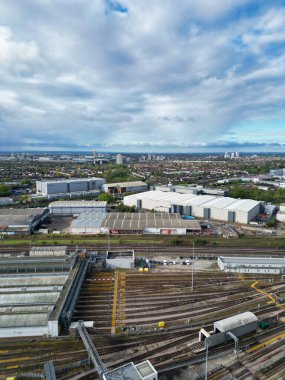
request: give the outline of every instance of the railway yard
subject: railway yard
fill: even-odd
[[[159,379],[177,379],[168,372],[183,365],[189,379],[204,379],[205,355],[205,347],[199,340],[199,332],[201,328],[212,331],[214,322],[221,319],[247,311],[253,312],[258,319],[258,327],[255,332],[241,336],[236,351],[233,340],[208,349],[208,380],[229,379],[268,379],[277,380],[285,378],[285,304],[285,283],[281,275],[227,273],[219,270],[215,258],[219,255],[226,253],[227,248],[211,248],[201,247],[195,249],[194,267],[179,265],[157,265],[147,271],[139,271],[139,269],[107,271],[96,266],[86,277],[76,302],[71,323],[80,320],[93,322],[93,327],[88,327],[88,333],[102,360],[109,370],[131,361],[137,363],[149,359],[159,374]],[[57,379],[95,379],[100,377],[90,361],[86,349],[73,328],[69,332],[58,337],[30,337],[0,338],[0,379],[10,377],[30,379],[37,374],[45,378],[43,369],[46,362],[52,361],[55,368]],[[137,247],[136,256],[152,259],[162,258],[180,260],[193,257],[192,247]],[[274,257],[283,257],[285,253],[283,249],[274,249],[264,248],[256,249],[235,247],[230,250],[230,255],[270,255]],[[1,247],[1,255],[18,255],[25,251],[25,247],[9,248]],[[266,328],[262,328],[262,322],[266,324]]]

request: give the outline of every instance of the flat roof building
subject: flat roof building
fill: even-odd
[[[48,180],[36,181],[36,191],[47,196],[51,195],[62,194],[81,193],[88,192],[92,192],[100,190],[102,185],[106,182],[104,178],[97,178],[80,178],[56,180]]]
[[[108,213],[82,213],[78,218],[78,219],[72,222],[71,231],[73,233],[101,233],[124,234],[174,234],[184,235],[198,233],[202,230],[199,222],[195,220],[186,220],[182,219],[180,214],[152,213],[148,212],[142,213],[118,213],[114,212]]]
[[[112,270],[117,268],[126,269],[134,269],[135,261],[135,257],[134,250],[128,250],[124,251],[107,251],[106,260],[106,267],[108,270]]]
[[[145,182],[141,181],[132,181],[130,182],[122,182],[106,184],[103,184],[101,188],[103,192],[111,194],[115,194],[120,193],[118,194],[129,192],[137,192],[144,191],[148,189],[148,185]]]
[[[67,254],[67,246],[44,246],[40,247],[32,247],[29,252],[29,256],[32,257],[37,257],[48,256],[46,257],[53,256],[66,256]]]
[[[158,373],[152,365],[149,360],[143,362],[136,365],[132,362],[126,364],[103,374],[103,379],[106,380],[158,380]]]
[[[130,195],[124,197],[124,204],[128,206],[134,206],[140,209],[152,210],[164,212],[177,212],[185,215],[189,215],[200,218],[218,220],[247,224],[257,216],[260,212],[261,202],[247,199],[236,199],[228,197],[218,197],[209,195],[182,194],[174,192],[151,191]]]
[[[0,208],[0,234],[30,234],[34,232],[35,228],[41,224],[49,215],[49,208],[36,208],[16,209]]]
[[[69,292],[73,280],[79,264],[75,259],[68,258],[48,257],[6,257],[0,259],[0,338],[12,337],[39,336],[45,335],[58,336],[59,332],[59,317],[66,298]]]
[[[71,201],[55,201],[49,204],[49,206],[50,214],[55,215],[72,215],[84,213],[89,212],[105,212],[107,207],[107,202],[103,201],[93,201],[77,200]]]
[[[226,272],[249,273],[272,274],[281,274],[285,273],[285,258],[257,257],[231,257],[219,256],[217,262],[220,269]]]

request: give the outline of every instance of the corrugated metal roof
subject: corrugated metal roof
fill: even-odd
[[[40,275],[36,276],[32,276],[31,274],[25,276],[23,275],[16,275],[16,274],[12,276],[0,276],[0,286],[38,286],[45,285],[43,286],[52,285],[62,285],[66,282],[67,276],[59,275],[53,275],[53,274],[41,276]]]
[[[19,294],[15,293],[11,294],[0,294],[0,306],[3,305],[9,305],[28,304],[26,305],[33,304],[55,304],[59,296],[60,292],[48,292],[46,293],[23,293]]]
[[[223,263],[227,264],[248,265],[276,265],[285,266],[285,258],[257,257],[236,257],[224,256],[220,256],[219,258]]]
[[[107,187],[123,187],[140,186],[148,186],[147,183],[146,183],[142,181],[131,181],[127,182],[122,182],[112,183],[108,183],[103,186]]]
[[[72,228],[98,228],[102,227],[117,230],[139,230],[141,231],[145,228],[186,228],[200,230],[200,225],[198,221],[192,220],[185,220],[181,218],[180,214],[156,213],[112,213],[102,214],[93,212],[95,213],[81,214],[77,220],[72,223]]]
[[[229,331],[235,328],[243,326],[252,322],[256,322],[258,320],[256,316],[251,312],[245,312],[222,320],[220,320],[214,323],[214,329],[218,329],[220,332],[224,332]]]
[[[77,200],[71,201],[73,200],[69,200],[67,201],[55,201],[50,203],[49,206],[50,207],[105,207],[107,206],[107,202],[105,201],[95,201]]]
[[[1,329],[5,328],[20,327],[31,327],[46,326],[48,322],[48,318],[47,314],[40,314],[37,313],[33,314],[22,314],[16,315],[18,314],[10,315],[0,315],[0,327]]]

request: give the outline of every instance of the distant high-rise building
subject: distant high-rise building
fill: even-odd
[[[97,155],[96,150],[93,150],[93,157],[97,157]]]
[[[121,165],[123,164],[123,156],[121,154],[117,154],[116,157],[116,164]]]
[[[240,153],[238,152],[236,152],[236,158],[239,158],[240,157]]]

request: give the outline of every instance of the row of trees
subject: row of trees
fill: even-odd
[[[230,189],[229,196],[235,198],[248,199],[252,199],[260,201],[271,202],[269,203],[277,204],[284,203],[285,201],[285,189],[278,188],[278,189],[267,190],[267,191],[256,188],[258,187],[250,186],[235,186]]]

